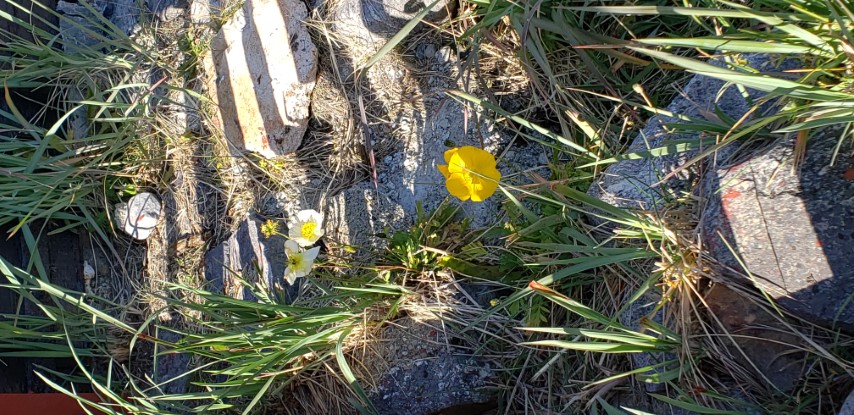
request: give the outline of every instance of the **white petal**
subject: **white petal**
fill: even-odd
[[[302,237],[300,233],[299,235],[293,237],[292,240],[296,242],[295,243],[299,244],[299,246],[306,247],[313,245],[316,240],[313,241],[309,239]]]
[[[295,223],[291,225],[289,225],[288,235],[291,240],[295,240],[299,238],[301,238],[301,230],[302,224],[300,223]]]
[[[295,282],[297,277],[295,273],[291,268],[287,268],[285,271],[284,277],[287,282],[292,286]]]
[[[308,210],[303,210],[297,213],[297,220],[303,223],[308,222],[312,222],[316,223],[319,228],[322,224],[323,220],[323,215],[320,213],[312,209],[306,209]]]
[[[307,272],[301,271],[303,270],[294,269],[290,268],[290,267],[286,269],[284,277],[287,282],[291,285],[295,284],[296,280],[307,275]]]
[[[317,224],[318,228],[322,227],[323,219],[324,219],[322,214],[316,211],[312,210],[311,216],[311,220]]]
[[[315,247],[313,248],[308,250],[304,252],[303,253],[305,261],[309,264],[309,270],[313,264],[314,261],[317,257],[319,253],[320,247]]]
[[[294,255],[299,254],[299,244],[295,241],[290,239],[285,241],[284,245],[287,256],[290,257]]]
[[[308,210],[303,210],[298,212],[296,216],[297,216],[298,221],[302,222],[306,222],[311,221],[313,217],[318,213],[312,209],[306,209]]]

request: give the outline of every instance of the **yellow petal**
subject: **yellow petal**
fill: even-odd
[[[471,146],[465,146],[460,149],[459,153],[461,157],[465,162],[467,167],[473,171],[480,172],[480,170],[495,166],[495,158],[487,151]]]
[[[446,163],[450,163],[450,160],[453,155],[457,153],[459,149],[457,148],[451,148],[453,149],[446,150],[444,154],[444,159]]]
[[[501,179],[501,173],[495,168],[494,163],[491,168],[487,168],[482,171],[478,172],[488,178],[497,182]]]
[[[468,166],[467,165],[467,161],[462,158],[460,152],[454,152],[450,157],[448,167],[448,171],[453,174],[454,173],[461,173],[466,171]]]
[[[448,170],[448,165],[438,165],[437,167],[438,169],[443,175],[446,179],[448,178],[450,174]]]
[[[474,164],[481,150],[475,147],[471,146],[464,146],[460,148],[458,153],[466,162]]]
[[[493,194],[496,190],[498,186],[498,182],[490,179],[478,177],[472,177],[472,185],[471,200],[475,202],[482,202]]]
[[[494,156],[490,153],[484,151],[483,161],[482,159],[483,166],[480,168],[487,169],[495,169],[496,167],[496,160]]]
[[[451,174],[446,181],[446,187],[450,194],[458,198],[463,201],[467,200],[471,197],[470,193],[470,189],[468,184],[463,175],[458,173],[456,174]]]

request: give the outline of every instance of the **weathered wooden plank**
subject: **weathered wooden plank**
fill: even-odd
[[[80,237],[77,232],[66,232],[48,236],[45,228],[39,241],[38,251],[51,282],[70,289],[82,291],[84,287],[82,276],[82,259]],[[11,20],[0,17],[0,43],[19,37],[25,41],[37,39],[31,29],[25,26],[29,24],[53,34],[57,33],[50,26],[58,26],[58,17],[50,10],[56,10],[57,0],[0,0],[0,11],[12,16]],[[32,370],[34,364],[68,373],[77,365],[70,359],[50,359],[6,358],[0,360],[0,393],[29,392],[47,392],[52,390],[35,376]],[[39,102],[47,102],[50,89],[43,88],[38,90],[12,90],[11,94],[16,105],[23,115],[32,123],[40,125],[49,125],[56,121],[56,115],[49,112],[42,118],[36,119],[44,108]],[[20,234],[7,239],[7,229],[0,229],[0,255],[15,266],[25,269],[30,258],[29,251]],[[0,288],[0,313],[15,314],[22,312],[29,315],[41,315],[41,311],[31,301],[18,305],[19,297],[11,290]],[[43,294],[36,294],[41,301],[51,301]],[[9,109],[4,100],[0,100],[0,109]],[[32,224],[34,232],[40,228],[40,224]],[[15,23],[15,19],[26,24]],[[5,282],[0,276],[0,283]]]
[[[79,235],[75,232],[64,232],[50,236],[45,232],[39,239],[38,246],[39,254],[44,264],[48,279],[53,284],[81,292],[83,288],[82,279],[82,262],[80,252]],[[40,366],[63,373],[67,373],[76,368],[76,363],[69,359],[43,358],[33,358],[27,360],[30,367]],[[26,384],[30,386],[30,391],[47,392],[41,388],[43,383],[33,371],[26,371]],[[30,315],[41,315],[34,302],[26,302],[26,313]],[[52,301],[46,293],[39,293],[35,295],[40,302],[48,303]]]
[[[82,292],[85,287],[82,275],[82,266],[81,235],[76,231],[70,231],[48,236],[46,228],[38,242],[38,251],[44,264],[48,280],[63,287]],[[34,374],[34,364],[65,373],[71,373],[76,367],[76,363],[71,359],[29,358],[4,358],[0,363],[3,368],[0,377],[0,393],[39,392],[49,392],[53,390]],[[0,255],[17,267],[25,268],[30,257],[28,248],[19,234],[0,243]],[[29,315],[43,315],[37,306],[27,300],[18,308],[19,297],[10,290],[0,287],[0,313],[16,314],[20,312]],[[46,302],[52,301],[44,295],[37,294],[37,298]],[[39,229],[37,225],[32,229]]]
[[[53,32],[49,25],[58,26],[58,18],[52,13],[44,9],[56,10],[57,0],[38,0],[37,4],[30,0],[0,0],[0,10],[11,15],[14,19],[18,19],[45,31]],[[8,19],[0,18],[0,33],[7,33],[28,40],[34,40],[32,32],[25,27]],[[51,24],[50,25],[41,20],[33,16],[37,16]],[[46,8],[40,7],[40,4]]]
[[[32,25],[51,34],[57,33],[50,26],[58,27],[58,18],[54,13],[45,9],[56,10],[57,0],[8,0],[0,0],[0,11],[11,16],[12,20],[0,16],[0,44],[19,38],[25,41],[32,41],[36,39],[32,30],[24,25]],[[52,91],[50,87],[35,89],[25,89],[10,88],[11,95],[15,104],[26,119],[33,124],[47,126],[52,124],[59,118],[50,111],[43,113],[45,105]],[[0,99],[0,109],[9,112],[9,108],[4,99]],[[10,65],[8,61],[0,61],[0,69],[8,69]],[[0,56],[8,53],[0,48]],[[40,43],[46,43],[45,39],[41,39]],[[44,117],[38,117],[41,113]],[[45,6],[40,8],[39,4]]]
[[[0,379],[0,393],[5,393],[24,392],[24,384],[20,381],[26,378],[27,368],[27,362],[23,359],[11,358],[0,358],[0,363],[3,367]],[[19,237],[15,236],[10,239],[6,238],[6,231],[4,228],[0,236],[3,242],[0,242],[0,256],[16,266],[20,266],[22,258],[21,251],[21,242]],[[18,297],[9,289],[0,287],[0,313],[5,314],[17,314]],[[0,282],[5,283],[5,277],[0,276]]]

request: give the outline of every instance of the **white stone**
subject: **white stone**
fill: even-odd
[[[96,273],[94,269],[89,263],[89,262],[84,260],[83,267],[83,272],[84,280],[90,280],[94,278],[96,274]]]
[[[114,209],[114,220],[117,227],[129,235],[138,240],[144,240],[148,238],[159,222],[162,215],[162,209],[161,204],[157,197],[151,193],[142,192],[134,196],[126,203],[117,204]]]
[[[308,125],[310,97],[316,81],[317,63],[317,50],[304,23],[308,18],[307,8],[300,0],[247,0],[242,7],[221,29],[212,42],[211,53],[205,60],[205,70],[209,95],[219,109],[215,122],[235,148],[255,152],[269,158],[293,152],[299,147]]]

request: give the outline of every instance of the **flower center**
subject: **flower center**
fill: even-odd
[[[289,267],[296,268],[301,268],[302,264],[302,256],[300,255],[295,255],[293,256],[288,258],[288,263]]]
[[[313,238],[315,234],[318,227],[316,223],[312,222],[307,222],[302,225],[301,230],[301,236],[304,238],[309,239]]]

